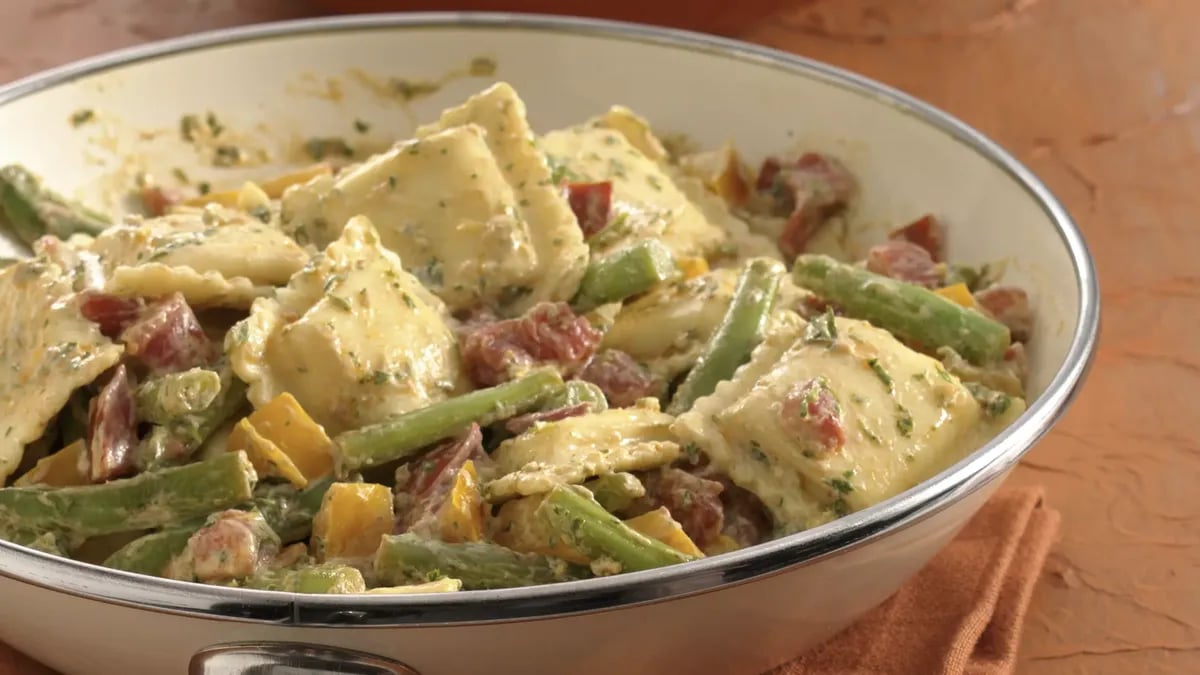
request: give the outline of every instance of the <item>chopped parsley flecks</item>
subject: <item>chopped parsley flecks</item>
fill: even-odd
[[[78,127],[94,120],[96,116],[94,110],[85,108],[78,110],[71,115],[70,122],[73,127]]]
[[[902,436],[907,437],[911,436],[914,426],[913,419],[910,412],[902,406],[898,405],[896,412],[896,425],[897,429]]]
[[[306,141],[304,147],[305,152],[314,160],[319,161],[329,157],[343,157],[348,158],[353,157],[354,152],[351,146],[343,139],[339,137],[313,137]]]
[[[846,478],[842,477],[837,477],[828,480],[829,485],[840,494],[844,495],[853,492],[854,488]],[[851,477],[853,475],[851,471],[850,473]]]
[[[1009,395],[991,389],[975,383],[967,383],[966,386],[988,417],[995,418],[1002,416],[1008,411],[1012,404],[1012,399]]]
[[[824,314],[809,321],[805,329],[805,333],[804,338],[806,342],[812,343],[833,345],[837,338],[837,329],[835,321],[835,317],[832,309],[828,309]]]
[[[889,391],[893,391],[894,383],[893,379],[876,357],[867,361],[867,364],[872,370],[883,384],[887,387]]]

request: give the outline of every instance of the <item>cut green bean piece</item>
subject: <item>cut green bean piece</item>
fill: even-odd
[[[619,564],[622,571],[640,571],[688,561],[692,558],[661,542],[639,533],[605,510],[586,489],[579,486],[558,485],[547,495],[537,511],[538,516],[566,542],[595,561],[609,559]]]
[[[67,557],[76,544],[70,537],[58,532],[35,532],[24,530],[10,530],[6,528],[0,528],[0,539],[46,553]]]
[[[162,576],[167,565],[173,558],[183,552],[191,536],[205,523],[202,519],[188,526],[174,527],[145,535],[121,548],[105,559],[103,566],[120,570],[156,576]]]
[[[806,254],[797,257],[793,269],[793,276],[797,284],[839,307],[849,316],[865,320],[931,352],[942,346],[949,347],[972,363],[979,365],[1000,360],[1012,341],[1008,328],[977,311],[964,307],[921,286],[888,278],[848,264],[841,263],[827,256]]]
[[[256,490],[250,507],[258,510],[285,545],[307,538],[311,532],[312,522],[326,492],[334,480],[331,476],[312,481],[303,491],[286,484],[260,485]],[[182,552],[192,534],[205,524],[204,518],[190,523],[148,534],[128,544],[105,560],[104,566],[127,571],[161,576],[167,563]]]
[[[375,557],[374,572],[379,583],[396,586],[429,581],[444,577],[460,579],[465,589],[485,589],[527,586],[565,581],[586,576],[587,571],[557,559],[535,554],[518,553],[497,544],[478,542],[452,544],[408,534],[385,536]]]
[[[147,380],[138,386],[135,397],[137,415],[141,420],[157,424],[169,424],[189,415],[201,413],[212,405],[222,390],[221,376],[216,371],[200,368],[194,368],[186,371],[167,374]]]
[[[590,406],[589,413],[605,412],[608,408],[607,400],[602,390],[593,383],[581,380],[572,380],[565,383],[564,388],[560,394],[549,398],[543,406],[543,410],[553,410],[577,405],[581,403],[586,403]]]
[[[646,494],[645,486],[634,474],[626,472],[618,472],[603,475],[583,483],[583,487],[588,489],[596,500],[606,511],[613,513],[621,511],[629,507],[633,502]]]
[[[676,416],[690,409],[696,400],[713,392],[719,382],[731,378],[737,369],[749,360],[752,352],[763,338],[784,271],[782,264],[772,260],[762,258],[750,260],[739,276],[732,300],[723,318],[693,367],[678,388],[665,412]]]
[[[537,408],[550,397],[561,394],[564,384],[560,375],[552,369],[537,371],[513,381],[432,404],[427,407],[399,415],[374,425],[341,434],[334,439],[339,452],[340,470],[343,474],[404,458],[437,441],[456,435],[476,423],[484,426]]]
[[[63,240],[76,233],[95,236],[110,225],[107,218],[77,203],[72,202],[44,187],[40,179],[20,165],[10,165],[0,168],[0,226],[10,231],[25,244],[31,245],[43,235],[53,235]]]
[[[660,283],[676,276],[679,271],[673,255],[667,247],[656,239],[648,239],[590,261],[572,305],[577,312],[586,312],[596,307],[642,293]]]
[[[334,481],[333,476],[326,476],[310,482],[308,486],[301,490],[287,484],[265,485],[257,489],[253,503],[255,508],[260,511],[285,545],[307,538],[311,532],[313,519],[320,507],[325,494]]]
[[[103,484],[57,488],[15,487],[0,489],[0,521],[14,523],[16,528],[33,532],[60,531],[76,536],[85,537],[168,526],[226,508],[232,508],[249,500],[257,477],[244,452],[236,452],[193,464],[151,472]]]
[[[240,412],[246,405],[246,385],[225,366],[218,375],[221,381],[220,389],[211,403],[201,411],[175,418],[167,424],[153,427],[139,445],[137,460],[139,468],[144,471],[181,464],[189,460],[198,448],[219,428]]]
[[[366,586],[362,572],[351,566],[333,563],[324,564],[294,569],[266,569],[244,580],[240,585],[252,589],[313,594],[339,594],[362,593],[366,591]]]

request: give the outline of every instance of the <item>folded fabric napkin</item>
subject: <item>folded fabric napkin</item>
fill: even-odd
[[[892,598],[828,642],[795,661],[773,671],[768,675],[1003,675],[1014,672],[1017,648],[1024,615],[1060,520],[1058,513],[1043,506],[1041,489],[1004,489],[990,500],[956,538]],[[0,675],[54,675],[53,671],[0,644]]]
[[[1059,525],[1060,514],[1044,506],[1040,488],[1003,489],[986,504],[951,543],[893,597],[828,642],[791,663],[772,671],[771,675],[1004,675],[1015,672],[1017,649],[1024,616],[1035,585]]]

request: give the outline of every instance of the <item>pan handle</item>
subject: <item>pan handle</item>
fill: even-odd
[[[323,673],[349,675],[421,675],[418,671],[398,661],[365,653],[331,646],[285,642],[241,642],[216,645],[201,650],[191,658],[188,675],[319,675]]]

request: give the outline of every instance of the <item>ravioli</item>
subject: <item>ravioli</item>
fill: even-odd
[[[624,351],[647,365],[657,374],[669,380],[691,366],[722,319],[732,299],[738,276],[738,269],[718,268],[698,277],[666,283],[623,305],[614,323],[605,335],[603,346]]]
[[[677,257],[713,257],[728,248],[729,238],[726,232],[709,221],[678,187],[662,165],[643,154],[621,131],[611,128],[601,119],[565,129],[550,132],[539,140],[539,146],[554,164],[561,166],[568,179],[581,182],[612,181],[612,215],[609,225],[590,240],[593,247],[601,251],[609,251],[634,241],[659,237]]]
[[[617,131],[634,147],[650,160],[661,162],[668,158],[667,152],[661,141],[656,137],[646,119],[640,116],[627,107],[619,105],[614,105],[605,113],[596,120],[597,125]]]
[[[546,493],[559,484],[576,484],[594,476],[616,472],[644,470],[668,464],[680,455],[680,447],[669,430],[673,417],[652,407],[632,407],[615,409],[538,424],[519,436],[503,442],[492,455],[498,477],[485,485],[485,497],[494,502],[515,497]]]
[[[861,321],[840,318],[835,321],[837,337],[832,343],[805,340],[805,324],[798,320],[777,322],[777,329],[758,347],[749,363],[678,419],[671,429],[682,440],[705,450],[715,467],[727,473],[734,482],[759,496],[774,518],[777,529],[784,533],[809,528],[848,512],[862,509],[903,491],[948,466],[988,436],[981,431],[995,423],[983,417],[980,406],[962,382],[945,371],[938,362],[904,346],[890,334]],[[780,413],[793,386],[820,378],[835,399],[845,434],[844,446],[832,452],[813,452],[787,432]],[[1008,411],[1017,415],[1022,406],[1019,402]]]
[[[500,82],[469,98],[462,105],[444,111],[437,122],[417,129],[417,136],[423,138],[450,128],[473,124],[485,129],[487,143],[518,199],[517,211],[528,224],[532,244],[537,256],[537,267],[530,273],[534,280],[528,293],[512,302],[508,313],[519,313],[541,301],[569,300],[576,292],[587,266],[589,251],[574,215],[558,187],[553,184],[551,170],[544,155],[535,146],[534,135],[527,121],[525,104],[509,84]]]
[[[256,300],[248,318],[232,328],[225,342],[235,373],[249,385],[248,399],[258,408],[283,393],[290,392],[310,415],[332,435],[440,401],[463,389],[457,341],[445,320],[443,303],[402,267],[398,256],[385,248],[369,219],[355,216],[346,225],[338,239],[317,255],[273,298]]]
[[[62,268],[41,257],[18,262],[0,271],[0,325],[3,329],[0,339],[0,426],[0,485],[20,463],[25,446],[41,437],[47,425],[65,405],[74,390],[92,382],[120,359],[123,348],[101,335],[98,326],[81,316],[78,298],[73,291],[71,278]]]
[[[214,205],[201,209],[192,209],[150,220],[134,221],[107,229],[96,238],[89,250],[103,261],[108,277],[106,290],[117,295],[156,297],[181,292],[190,305],[247,308],[255,298],[270,295],[274,286],[285,284],[292,275],[304,266],[309,254],[278,228],[263,223],[253,216]]]
[[[527,199],[507,182],[500,164],[487,144],[482,127],[468,124],[397,145],[344,174],[328,191],[316,198],[299,190],[288,194],[287,219],[298,232],[304,227],[318,243],[338,233],[339,227],[355,215],[365,215],[375,223],[385,246],[397,253],[405,264],[454,311],[482,305],[502,307],[531,293],[539,263],[524,208]],[[308,207],[299,207],[302,199],[310,201]]]
[[[676,168],[672,167],[667,171],[683,194],[696,206],[707,221],[721,227],[729,236],[729,252],[739,259],[754,257],[765,257],[782,261],[783,257],[774,241],[763,235],[752,231],[748,223],[732,213],[724,200],[708,188],[700,178],[688,175]]]

